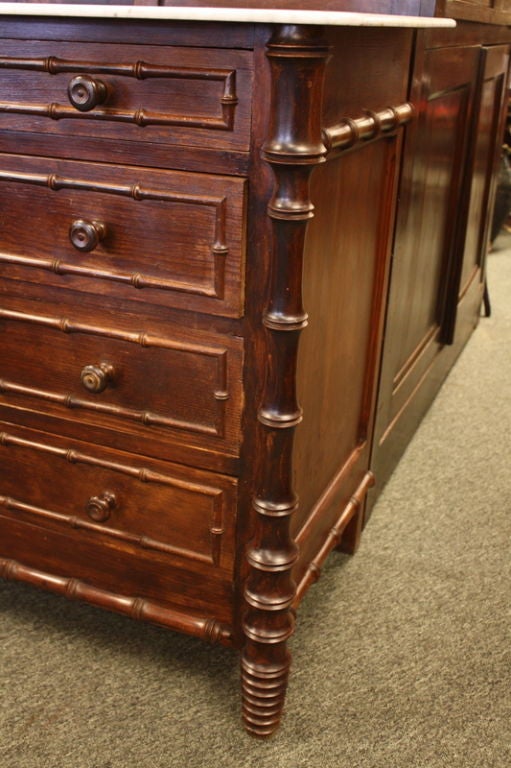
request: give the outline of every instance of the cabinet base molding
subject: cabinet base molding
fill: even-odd
[[[322,565],[332,550],[337,548],[341,551],[352,554],[356,551],[360,538],[363,520],[364,503],[367,492],[376,483],[373,473],[369,471],[365,475],[358,488],[344,508],[337,522],[331,529],[323,545],[309,566],[297,587],[293,608],[297,608],[309,587],[320,578]]]
[[[232,644],[232,634],[230,628],[211,618],[195,617],[141,598],[122,595],[95,587],[77,579],[65,577],[39,570],[7,558],[0,558],[0,577],[9,580],[19,581],[57,593],[70,599],[82,600],[96,606],[117,612],[138,620],[149,622],[203,639],[211,643]]]

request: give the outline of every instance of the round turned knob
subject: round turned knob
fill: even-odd
[[[104,522],[109,518],[111,513],[115,508],[117,504],[117,500],[115,495],[107,490],[98,496],[93,496],[87,501],[85,509],[90,518],[98,522]]]
[[[96,393],[102,392],[112,380],[114,375],[114,371],[113,366],[105,363],[101,363],[98,365],[86,365],[82,370],[80,375],[81,383],[89,392]]]
[[[74,247],[81,251],[88,252],[94,250],[106,234],[106,227],[102,222],[96,221],[89,221],[81,219],[77,219],[72,224],[69,230],[69,237],[71,242]]]
[[[89,111],[93,109],[104,102],[107,96],[107,87],[101,80],[95,79],[87,75],[73,77],[68,86],[68,96],[71,103],[74,107],[80,111]]]

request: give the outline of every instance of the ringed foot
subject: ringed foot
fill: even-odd
[[[289,673],[289,661],[284,665],[270,665],[256,664],[243,657],[241,661],[242,683],[242,715],[245,728],[250,734],[260,738],[267,738],[278,728],[281,720],[284,704]]]

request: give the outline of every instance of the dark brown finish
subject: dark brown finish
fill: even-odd
[[[321,574],[321,567],[332,549],[336,548],[353,555],[359,546],[362,529],[364,503],[367,492],[374,484],[374,475],[368,471],[357,490],[343,510],[336,524],[331,528],[323,545],[309,565],[296,590],[293,607],[297,607],[301,599],[311,584],[318,580]]]
[[[506,87],[509,65],[509,46],[483,47],[481,52],[480,67],[476,96],[477,107],[474,111],[473,140],[471,146],[470,161],[467,165],[465,184],[470,191],[468,202],[467,226],[462,248],[460,247],[457,260],[453,263],[446,295],[447,310],[444,318],[442,339],[451,344],[455,339],[458,304],[471,289],[473,281],[479,284],[479,291],[484,281],[484,270],[491,229],[491,217],[497,173],[501,152],[501,138],[504,134]]]
[[[412,104],[406,103],[377,112],[372,112],[363,117],[345,121],[335,126],[326,128],[324,132],[325,141],[328,151],[335,149],[344,149],[353,147],[357,142],[362,141],[366,142],[372,139],[379,138],[380,134],[390,132],[410,121],[414,114],[414,108]]]
[[[304,274],[304,297],[310,321],[301,341],[298,365],[298,389],[304,419],[296,435],[293,467],[300,506],[293,520],[293,532],[300,554],[295,570],[297,581],[308,580],[308,567],[319,552],[334,545],[327,543],[341,516],[361,487],[367,492],[365,481],[368,468],[381,343],[382,323],[390,259],[399,156],[403,136],[399,126],[410,119],[412,110],[406,102],[408,83],[407,64],[413,43],[409,32],[401,30],[396,38],[374,31],[354,36],[351,30],[332,36],[333,60],[322,106],[327,118],[337,120],[324,134],[341,136],[351,132],[350,141],[330,150],[326,163],[313,171],[311,197],[315,204],[315,216],[308,229]],[[354,68],[342,93],[343,101],[356,103],[360,93],[371,100],[373,114],[363,114],[368,108],[351,107],[351,121],[338,121],[339,97],[333,73],[340,70],[346,54]],[[382,58],[369,54],[377,49],[385,55],[385,80],[381,79]],[[374,131],[379,121],[388,120],[388,130]],[[379,82],[376,95],[367,84]]]
[[[85,508],[88,515],[91,519],[97,522],[105,522],[109,518],[111,513],[117,505],[117,500],[116,495],[108,491],[106,491],[97,496],[92,496],[88,501]]]
[[[169,466],[168,474],[164,474],[150,462],[121,463],[122,457],[108,460],[94,453],[86,453],[70,444],[41,443],[9,432],[0,432],[0,441],[4,471],[7,476],[3,485],[6,495],[2,503],[19,518],[34,522],[49,522],[93,532],[101,538],[128,542],[135,546],[217,566],[232,566],[232,522],[228,513],[235,495],[235,482],[227,478]],[[29,485],[20,487],[18,478],[26,472],[31,467],[35,476]],[[109,526],[95,526],[88,521],[88,516],[103,523],[110,517]],[[193,543],[188,538],[190,526],[194,531]]]
[[[473,22],[480,22],[494,24],[509,24],[511,21],[511,10],[507,0],[436,0],[436,11],[438,15],[442,15],[461,20]]]
[[[114,378],[115,370],[113,366],[107,363],[101,363],[98,365],[86,365],[82,370],[80,376],[81,384],[90,392],[99,393],[105,390],[107,386]]]
[[[177,431],[181,438],[236,454],[238,448],[241,399],[239,392],[239,373],[241,366],[241,347],[239,340],[205,335],[203,345],[185,341],[185,336],[166,338],[147,333],[128,333],[119,328],[95,327],[76,322],[73,318],[32,315],[0,309],[0,321],[4,335],[2,373],[0,392],[5,405],[15,408],[43,409],[62,418],[67,418],[66,411],[73,410],[73,418],[82,425],[98,423],[126,432],[134,431],[142,440],[147,429]],[[53,350],[54,362],[50,368],[46,364],[48,347]]]
[[[398,216],[375,435],[372,464],[378,483],[384,484],[478,319],[482,294],[488,223],[491,206],[498,137],[502,131],[504,85],[508,64],[509,45],[489,48],[474,45],[421,48],[425,41],[420,35],[415,66],[415,101],[421,106],[417,121],[409,135],[404,158],[400,212]]]
[[[327,151],[321,136],[321,102],[323,74],[328,56],[328,48],[316,29],[283,27],[276,30],[268,45],[272,87],[271,99],[272,115],[268,139],[263,149],[264,159],[271,164],[276,180],[275,190],[267,209],[273,225],[273,249],[268,303],[262,319],[267,332],[267,354],[268,364],[262,404],[258,413],[265,449],[254,504],[256,514],[255,531],[246,554],[250,569],[244,595],[248,606],[243,626],[246,639],[242,659],[243,712],[246,729],[258,736],[271,734],[279,724],[286,690],[289,665],[287,641],[293,631],[294,619],[290,609],[294,599],[294,584],[290,576],[298,554],[290,535],[290,519],[298,504],[292,482],[293,433],[301,418],[295,387],[297,348],[300,333],[307,323],[301,297],[302,265],[306,227],[313,210],[308,191],[309,176],[314,166],[322,162]],[[300,113],[296,113],[288,104],[300,105]]]
[[[73,246],[79,251],[88,252],[94,250],[105,237],[107,232],[106,227],[103,222],[93,221],[89,221],[81,219],[77,219],[72,224],[69,231],[70,240]]]
[[[0,90],[0,574],[238,649],[242,656],[243,719],[248,732],[266,737],[277,728],[282,714],[290,662],[287,642],[293,631],[296,610],[331,550],[357,551],[368,497],[381,487],[478,318],[510,33],[503,27],[463,25],[455,32],[226,24],[2,18]],[[299,0],[302,7],[433,13],[433,3],[336,0]],[[474,2],[475,18],[487,18]]]
[[[231,639],[229,628],[214,620],[195,617],[188,612],[180,612],[139,598],[120,595],[96,588],[72,578],[58,577],[4,558],[0,558],[0,576],[5,579],[17,580],[61,594],[70,599],[84,600],[92,604],[127,615],[136,620],[147,621],[198,637],[212,643],[219,642],[227,645]]]
[[[144,301],[148,292],[155,303],[234,316],[241,315],[245,253],[244,232],[245,181],[202,174],[149,172],[145,169],[67,162],[12,155],[0,156],[0,191],[5,199],[4,209],[8,224],[2,234],[0,260],[12,277],[108,296]],[[28,228],[21,232],[9,223],[18,221],[28,209],[35,218],[49,219],[52,225],[42,231]],[[140,261],[140,248],[151,252],[161,249],[161,242],[171,242],[173,246],[160,253],[158,259]]]
[[[249,128],[251,77],[247,53],[242,51],[211,49],[144,47],[143,56],[137,46],[114,46],[91,44],[72,46],[66,43],[30,41],[23,46],[18,40],[3,40],[0,62],[0,112],[5,129],[56,133],[62,137],[77,135],[86,137],[92,135],[145,142],[155,140],[171,143],[209,144],[218,147],[246,150]]]
[[[108,94],[108,88],[102,80],[93,78],[87,75],[80,75],[71,79],[68,85],[68,96],[71,103],[78,111],[86,112],[91,110],[105,102]]]

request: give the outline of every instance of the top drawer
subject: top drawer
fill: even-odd
[[[243,151],[248,151],[252,74],[252,53],[240,50],[94,43],[67,43],[52,41],[3,40],[0,59],[0,130],[27,131],[66,137],[85,137],[142,142],[154,142]]]

